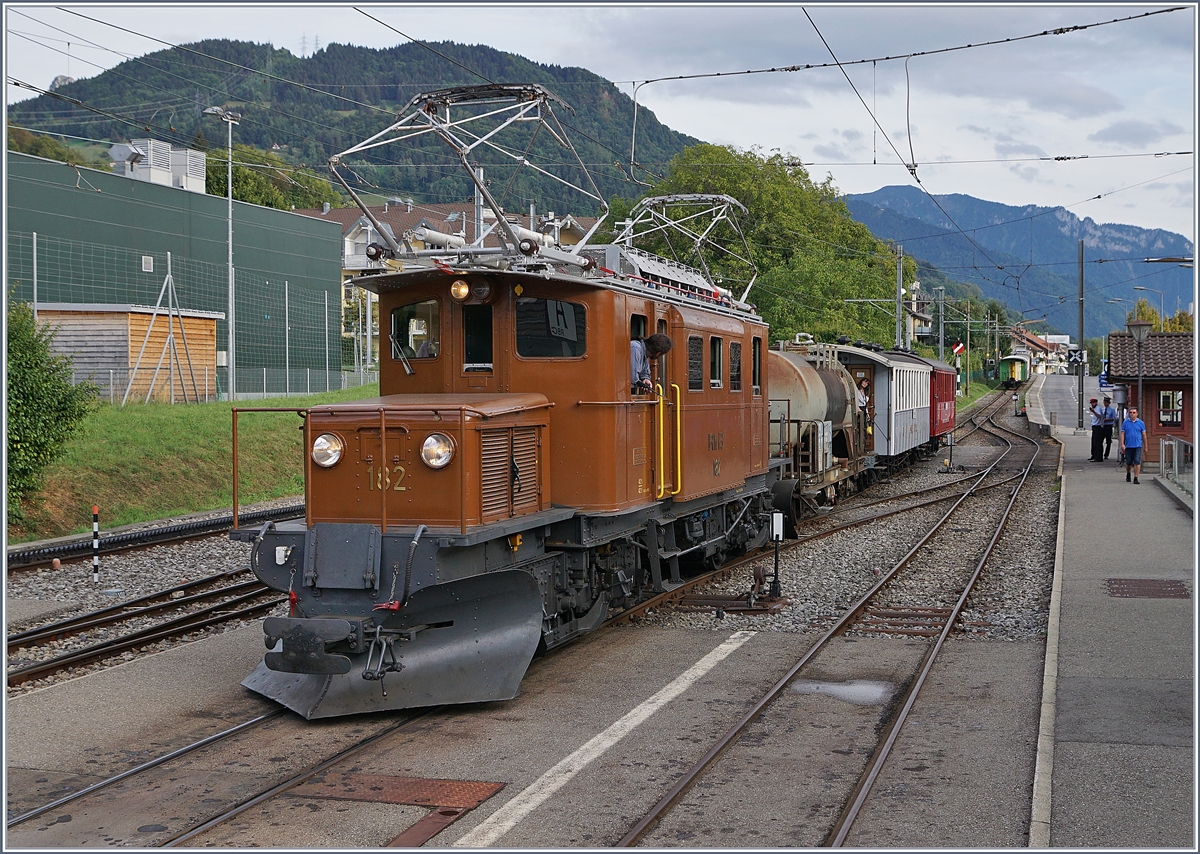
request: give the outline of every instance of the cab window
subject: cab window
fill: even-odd
[[[464,350],[464,372],[474,372],[491,373],[493,368],[492,306],[488,305],[463,305]]]
[[[391,330],[390,335],[392,359],[399,360],[402,352],[407,359],[418,359],[433,358],[438,355],[440,347],[440,335],[439,304],[437,300],[427,300],[392,309],[391,318]]]
[[[516,302],[516,347],[519,356],[529,358],[561,358],[580,357],[586,355],[586,307],[582,304],[541,298],[521,297]]]

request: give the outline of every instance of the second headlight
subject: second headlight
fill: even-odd
[[[426,438],[422,446],[421,455],[423,462],[432,468],[437,469],[443,468],[451,461],[454,451],[453,441],[446,435],[439,433],[433,433]]]

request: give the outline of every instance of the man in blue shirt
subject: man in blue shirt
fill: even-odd
[[[1138,408],[1130,408],[1126,417],[1121,426],[1119,440],[1119,453],[1124,455],[1126,467],[1126,482],[1130,481],[1130,472],[1133,472],[1132,483],[1139,484],[1138,477],[1140,473],[1146,428],[1145,423],[1138,418]]]

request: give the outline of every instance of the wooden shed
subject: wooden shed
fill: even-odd
[[[150,399],[163,402],[208,401],[217,399],[217,321],[224,319],[224,313],[175,309],[169,317],[166,310],[143,305],[39,303],[37,307],[38,321],[57,329],[52,345],[55,352],[73,357],[75,381],[90,380],[100,387],[103,398],[119,404],[129,389],[128,401],[145,401],[152,382],[154,387]]]

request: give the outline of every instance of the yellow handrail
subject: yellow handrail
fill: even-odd
[[[675,478],[675,487],[671,494],[673,496],[679,494],[682,490],[682,442],[681,419],[682,402],[681,389],[678,384],[672,383],[671,386],[675,393],[675,439],[676,447],[674,480]]]
[[[666,401],[661,384],[655,384],[655,392],[658,401],[656,425],[657,431],[656,487],[656,499],[660,500],[666,495],[665,474],[665,437],[666,415],[665,411]]]

